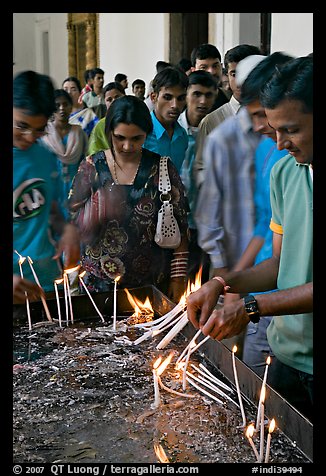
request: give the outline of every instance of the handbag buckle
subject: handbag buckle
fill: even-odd
[[[166,202],[166,201],[170,202],[171,198],[171,194],[169,193],[162,193],[161,192],[160,197],[161,202]]]

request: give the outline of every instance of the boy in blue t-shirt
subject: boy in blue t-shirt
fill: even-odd
[[[74,225],[65,223],[56,202],[57,184],[57,169],[55,156],[38,143],[37,139],[45,135],[48,120],[55,110],[54,91],[51,79],[47,76],[31,71],[25,71],[15,76],[13,84],[13,300],[14,304],[25,302],[27,292],[29,300],[38,300],[44,292],[53,291],[53,281],[60,276],[61,272],[58,261],[64,251],[65,265],[69,267],[76,265],[79,260],[79,238],[77,230]],[[22,267],[24,278],[20,275],[18,252],[23,258],[29,256],[33,262],[33,267],[42,287],[40,288],[35,282],[31,268],[26,260]],[[55,230],[61,237],[57,245],[51,238],[51,225],[55,225]]]

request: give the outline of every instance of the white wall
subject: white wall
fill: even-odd
[[[35,69],[35,58],[34,35],[34,30],[35,20],[34,13],[13,13],[13,62],[15,63],[13,66],[13,73],[16,74],[17,72],[29,69]]]
[[[313,13],[273,13],[272,16],[271,52],[279,51],[283,51],[294,56],[305,56],[313,51]]]
[[[158,60],[166,60],[164,56],[166,35],[164,24],[164,13],[101,13],[99,20],[99,36],[100,62],[99,66],[105,71],[105,84],[114,80],[115,74],[120,73],[126,74],[128,78],[129,86],[127,90],[127,94],[131,94],[131,85],[134,80],[138,78],[145,80],[146,89],[150,81],[156,75],[155,65]]]

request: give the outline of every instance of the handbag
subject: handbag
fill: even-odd
[[[173,206],[171,202],[171,185],[168,170],[168,157],[160,157],[159,172],[159,181],[158,188],[160,192],[160,199],[162,203],[161,207],[158,213],[158,218],[155,236],[154,239],[159,246],[163,248],[178,248],[181,242],[181,236],[178,223],[173,213]]]

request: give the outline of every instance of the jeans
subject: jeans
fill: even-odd
[[[252,322],[249,322],[246,329],[246,333],[244,339],[242,360],[257,374],[262,378],[265,370],[266,360],[269,355],[273,358],[273,353],[267,341],[266,330],[272,319],[272,316],[265,316],[256,324]]]

